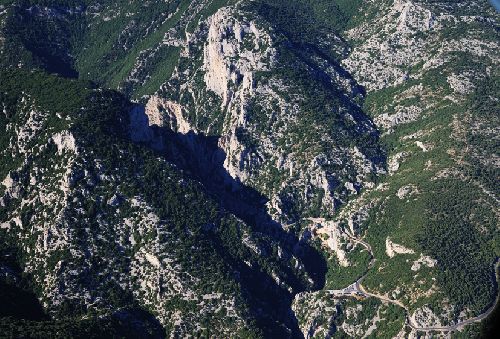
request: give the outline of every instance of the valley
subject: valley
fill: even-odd
[[[499,48],[498,13],[488,1],[406,0],[290,0],[118,0],[0,0],[0,288],[0,302],[14,307],[0,311],[0,331],[7,337],[138,337],[365,338],[479,338],[498,307],[498,280],[500,249],[499,197]]]

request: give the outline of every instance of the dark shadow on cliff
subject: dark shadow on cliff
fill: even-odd
[[[36,296],[30,288],[28,279],[22,276],[23,271],[18,263],[16,257],[17,253],[17,249],[3,245],[4,248],[0,249],[0,268],[3,274],[0,278],[0,309],[0,318],[6,317],[10,317],[14,319],[20,319],[38,321],[48,320],[50,318],[46,315],[42,306]],[[4,240],[0,235],[0,240]]]
[[[217,200],[225,210],[243,221],[252,228],[254,232],[262,233],[278,242],[286,252],[293,254],[301,260],[308,274],[314,281],[313,288],[306,286],[294,278],[294,273],[290,270],[287,275],[289,279],[285,282],[294,289],[292,293],[277,285],[270,275],[255,268],[251,268],[240,260],[228,257],[222,244],[215,243],[220,255],[224,257],[240,274],[240,282],[258,304],[252,308],[260,328],[266,329],[266,334],[275,337],[282,337],[286,332],[275,323],[274,319],[278,319],[286,324],[288,328],[292,328],[292,337],[298,337],[302,336],[290,309],[294,294],[309,289],[316,290],[324,287],[326,272],[326,263],[321,254],[308,243],[300,240],[296,234],[285,231],[281,225],[273,220],[267,212],[265,205],[269,199],[253,188],[243,185],[239,180],[232,177],[223,166],[226,155],[218,145],[220,136],[207,136],[190,132],[186,134],[176,133],[164,128],[160,133],[165,136],[166,148],[166,157],[190,173],[192,177],[201,182],[212,196]],[[271,319],[265,313],[273,315]]]
[[[292,288],[292,292],[277,284],[270,274],[259,267],[250,267],[240,259],[233,257],[227,253],[221,240],[214,236],[210,238],[219,255],[224,258],[239,275],[238,280],[246,292],[243,296],[251,307],[251,312],[259,328],[263,329],[267,337],[303,337],[291,309],[294,294],[309,290],[318,290],[324,287],[327,267],[323,256],[304,239],[300,239],[298,234],[287,231],[267,213],[266,205],[268,198],[253,188],[245,185],[230,175],[224,167],[226,154],[219,146],[219,136],[208,136],[191,131],[186,134],[174,132],[169,128],[152,127],[147,130],[144,126],[140,134],[150,141],[140,140],[153,149],[160,155],[180,168],[193,179],[202,183],[211,197],[218,201],[223,210],[235,216],[251,227],[254,233],[259,233],[276,241],[287,253],[295,255],[303,263],[305,270],[313,281],[312,287],[299,280],[290,267],[284,268],[286,284]],[[148,122],[142,107],[136,107],[136,113],[145,115],[141,118],[136,116],[135,121],[143,124]],[[280,323],[286,324],[290,334]]]

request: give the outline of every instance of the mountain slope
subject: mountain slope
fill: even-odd
[[[101,1],[0,1],[0,101],[1,105],[0,218],[2,283],[14,292],[0,296],[7,302],[19,293],[33,308],[35,318],[13,312],[0,323],[5,333],[31,335],[33,327],[41,326],[49,333],[76,337],[101,330],[109,337],[134,332],[134,336],[229,336],[288,337],[364,336],[405,337],[432,333],[470,335],[479,329],[464,323],[488,310],[498,294],[494,266],[500,251],[498,233],[498,15],[486,1],[255,1]]]

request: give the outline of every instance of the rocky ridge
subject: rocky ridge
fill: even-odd
[[[495,82],[498,78],[496,13],[481,1],[463,2],[399,0],[381,2],[363,1],[364,10],[351,18],[344,31],[313,30],[314,38],[296,36],[281,18],[272,18],[259,8],[280,8],[280,1],[201,2],[130,3],[130,10],[102,1],[80,10],[41,8],[23,12],[23,7],[1,9],[2,25],[13,23],[4,16],[35,16],[39,25],[47,21],[56,26],[56,34],[76,17],[86,23],[90,33],[100,24],[121,27],[106,46],[117,53],[95,50],[97,75],[85,62],[92,50],[74,51],[74,66],[65,41],[56,39],[61,50],[50,51],[74,68],[59,74],[67,76],[80,69],[83,75],[135,97],[135,103],[116,98],[106,105],[107,91],[85,88],[92,94],[68,109],[51,110],[38,103],[39,89],[28,86],[17,101],[10,98],[17,88],[5,82],[2,93],[3,160],[0,206],[2,242],[16,245],[24,272],[31,275],[38,299],[53,318],[68,309],[75,314],[95,313],[107,316],[141,306],[173,337],[210,332],[224,337],[246,328],[256,336],[284,336],[325,337],[337,334],[355,337],[378,335],[414,338],[433,330],[445,337],[489,307],[496,291],[490,268],[497,257],[497,190],[492,179],[498,171],[496,151],[484,140],[497,137]],[[17,62],[18,55],[9,56],[17,67],[51,68],[50,58],[42,60],[46,45],[33,52],[33,60]],[[2,52],[16,40],[2,29]],[[84,114],[99,118],[90,130]],[[143,23],[138,16],[150,6],[153,10]]]

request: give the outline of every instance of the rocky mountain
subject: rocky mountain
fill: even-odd
[[[0,5],[0,279],[0,337],[260,337],[268,338],[395,337],[475,337],[487,334],[497,312],[500,245],[499,200],[499,15],[488,1],[410,0],[190,0],[145,1],[127,0],[1,0]]]

